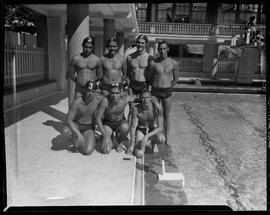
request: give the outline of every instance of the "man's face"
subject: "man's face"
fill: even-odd
[[[111,90],[110,96],[112,99],[112,100],[116,102],[117,101],[120,99],[120,89],[117,87],[113,87]]]
[[[115,55],[113,54],[117,53],[118,45],[117,47],[117,42],[113,41],[110,41],[107,46],[109,53],[110,54]]]
[[[158,47],[158,50],[160,57],[167,57],[168,49],[167,44],[162,43],[162,45],[161,43]]]
[[[138,38],[136,42],[137,48],[137,50],[141,52],[142,51],[146,48],[146,41],[144,39],[140,38],[139,39]]]
[[[86,103],[88,100],[88,102],[92,100],[94,98],[94,94],[95,90],[85,90],[84,95]]]
[[[88,42],[85,42],[83,45],[83,51],[86,55],[90,55],[93,49],[93,44]]]
[[[140,95],[140,99],[142,103],[143,106],[147,106],[150,102],[151,100],[151,96],[149,92],[144,92],[144,93]]]

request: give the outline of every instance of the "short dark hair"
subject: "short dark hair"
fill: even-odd
[[[90,43],[94,45],[94,38],[90,36],[89,36],[85,38],[84,39],[82,43],[82,47],[86,42],[89,43]]]
[[[118,43],[116,37],[112,37],[108,39],[106,43],[106,46],[108,46],[110,42],[114,42]]]
[[[136,39],[136,43],[138,40],[139,39],[144,39],[147,45],[148,41],[148,37],[146,35],[140,34]]]
[[[151,95],[151,91],[149,91],[146,87],[145,89],[141,90],[139,94],[139,96],[141,96],[146,93],[149,93],[147,94]]]
[[[166,40],[162,40],[158,42],[158,47],[162,44],[166,44],[168,47],[168,42],[164,41]]]

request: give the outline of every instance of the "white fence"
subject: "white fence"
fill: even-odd
[[[7,88],[14,86],[16,86],[27,83],[44,80],[45,75],[44,56],[44,49],[42,48],[30,46],[20,46],[16,44],[5,44],[4,65],[4,87]]]
[[[180,72],[191,72],[189,73],[197,72],[201,72],[202,74],[203,63],[203,59],[201,58],[178,58],[176,59],[175,59],[178,63],[179,68]],[[218,72],[220,73],[233,74],[238,71],[240,59],[229,59],[227,60],[218,60]]]

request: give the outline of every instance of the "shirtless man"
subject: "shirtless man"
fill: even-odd
[[[160,143],[164,143],[165,139],[163,132],[163,125],[162,108],[157,100],[152,99],[150,91],[145,90],[139,94],[140,103],[133,107],[132,112],[132,121],[130,134],[131,136],[131,143],[127,153],[130,154],[134,152],[135,156],[140,157],[144,154],[136,154],[136,150],[134,151],[134,146],[139,149],[142,149],[142,144],[149,146],[153,149],[155,142]],[[148,145],[148,140],[151,140],[151,145]],[[147,133],[146,129],[149,129]],[[141,152],[144,153],[144,151]]]
[[[151,69],[151,87],[152,85],[151,91],[152,95],[157,97],[162,106],[163,112],[165,137],[166,137],[165,145],[168,146],[168,140],[170,129],[170,120],[169,116],[171,107],[171,101],[172,89],[178,81],[179,74],[179,70],[178,65],[176,61],[168,57],[168,45],[166,41],[162,41],[158,43],[158,47],[159,57],[150,63]]]
[[[107,45],[108,53],[101,57],[102,68],[103,72],[102,83],[101,87],[103,96],[104,95],[108,95],[111,88],[112,83],[115,83],[124,84],[126,79],[126,72],[127,68],[125,58],[120,55],[117,53],[118,47],[118,45],[115,37],[111,37],[107,42]]]
[[[83,87],[85,86],[86,82],[90,80],[93,81],[97,81],[97,82],[101,79],[102,75],[102,71],[100,59],[95,55],[92,53],[94,44],[94,41],[92,37],[86,37],[83,41],[82,45],[83,49],[83,52],[73,57],[72,58],[70,63],[69,78],[76,83],[75,92],[75,98],[79,97],[82,95]],[[70,101],[70,105],[71,103],[73,101]]]
[[[66,124],[61,132],[64,136],[72,139],[74,143],[73,147],[80,152],[85,155],[90,155],[94,151],[96,142],[94,132],[95,125],[94,122],[94,115],[96,111],[99,104],[103,97],[102,95],[96,92],[97,86],[95,82],[88,81],[85,86],[82,90],[82,96],[74,99],[69,110],[67,114],[66,120]]]
[[[125,94],[121,94],[121,89],[117,83],[111,87],[110,94],[105,97],[101,102],[98,108],[96,119],[97,124],[100,129],[102,136],[102,152],[107,154],[113,149],[111,148],[116,148],[117,153],[122,151],[123,142],[127,137],[129,130],[129,125],[124,116],[124,110],[127,104],[134,100],[134,96],[129,95]]]
[[[131,54],[127,57],[127,74],[129,81],[129,88],[130,86],[129,94],[136,95],[138,96],[138,94],[148,87],[149,81],[149,65],[150,63],[154,58],[146,52],[146,47],[148,43],[148,39],[147,36],[143,35],[139,35],[136,40],[137,50],[137,51]]]

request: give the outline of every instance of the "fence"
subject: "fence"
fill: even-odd
[[[178,63],[179,68],[180,72],[197,72],[202,73],[203,61],[203,59],[201,58],[179,58],[175,59]],[[225,60],[218,60],[218,70],[217,72],[225,74],[235,74],[237,71],[239,67],[239,65],[240,59],[229,59]]]
[[[214,28],[215,27],[215,32],[217,35],[231,36],[243,31],[244,27],[245,26],[240,24],[224,25],[217,25],[216,27],[214,25],[210,24],[203,24],[181,23],[168,23],[148,22],[140,22],[142,23],[138,23],[139,27],[139,31],[140,33],[151,34],[163,34],[184,35],[209,35],[209,34]],[[265,34],[265,26],[263,25],[258,25],[255,27],[261,31],[264,36]]]
[[[234,74],[236,73],[239,67],[240,59],[227,59],[225,60],[218,60],[218,65],[217,72],[219,73]]]
[[[179,68],[180,72],[202,72],[202,68],[203,62],[202,58],[178,58],[176,59],[175,59],[178,63]]]
[[[5,44],[4,65],[4,88],[8,88],[14,86],[18,86],[27,83],[44,80],[45,76],[44,57],[44,49],[39,47],[27,46],[20,46],[16,44]]]

